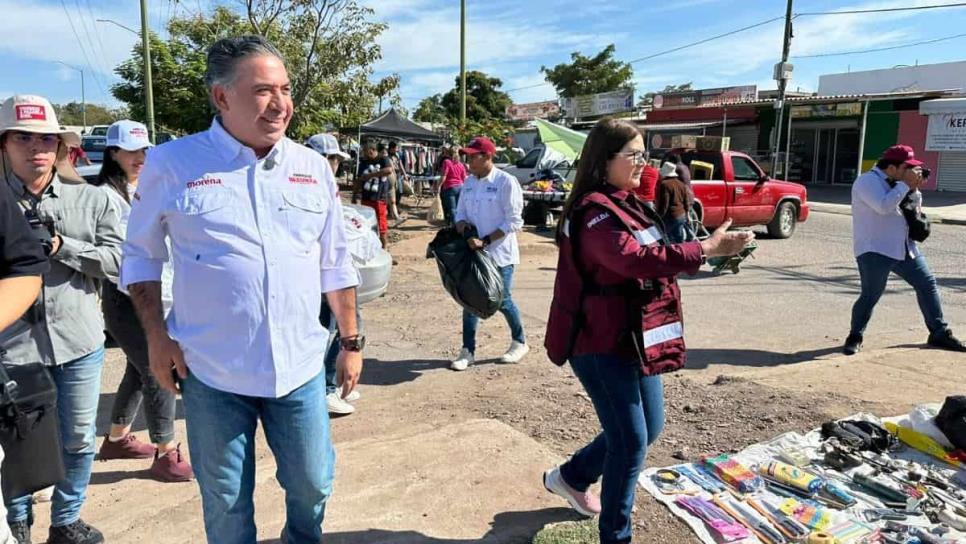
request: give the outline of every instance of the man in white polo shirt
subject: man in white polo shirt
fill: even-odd
[[[500,360],[504,363],[517,363],[529,352],[519,311],[511,298],[511,290],[514,267],[520,262],[519,248],[516,234],[524,225],[522,217],[523,203],[522,188],[515,177],[495,167],[493,161],[496,150],[495,144],[488,138],[478,136],[460,151],[467,155],[470,174],[463,186],[455,217],[457,230],[462,233],[470,226],[474,227],[479,237],[469,239],[470,247],[476,250],[485,250],[490,254],[499,268],[504,281],[504,297],[500,310],[509,325],[512,339],[510,347]],[[453,370],[464,370],[475,362],[476,336],[479,318],[464,309],[461,354],[450,364]]]
[[[329,333],[319,322],[318,313],[323,292],[338,321],[342,350],[337,365],[344,396],[351,392],[361,374],[363,338],[358,335],[355,310],[356,274],[347,248],[341,206],[332,170],[321,155],[284,137],[293,112],[289,80],[280,53],[260,36],[220,39],[208,51],[206,81],[218,113],[209,130],[153,148],[134,197],[124,250],[121,281],[128,287],[147,335],[152,372],[164,386],[183,394],[191,460],[200,487],[208,543],[251,544],[257,539],[252,496],[255,483],[255,432],[259,419],[277,462],[277,477],[286,494],[287,519],[282,539],[289,544],[319,544],[326,501],[332,490],[334,454],[330,439],[322,349]],[[170,256],[164,240],[169,239],[174,270],[174,303],[166,323],[162,317],[160,282],[162,265]]]

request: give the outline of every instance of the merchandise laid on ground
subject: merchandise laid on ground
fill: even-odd
[[[705,544],[738,543],[873,544],[966,544],[966,451],[952,449],[963,437],[947,437],[934,422],[939,406],[919,406],[911,415],[881,420],[867,413],[828,423],[804,436],[791,431],[765,443],[755,444],[735,454],[709,455],[686,464],[644,470],[639,481],[642,487],[686,523]]]

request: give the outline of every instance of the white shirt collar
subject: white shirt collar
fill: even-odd
[[[249,147],[238,140],[227,131],[222,124],[219,116],[214,116],[209,132],[214,146],[223,159],[228,161],[233,160],[240,154],[247,150],[254,156],[254,151]],[[279,155],[283,147],[283,143],[287,138],[283,137],[261,161],[271,158],[276,163],[280,161]]]

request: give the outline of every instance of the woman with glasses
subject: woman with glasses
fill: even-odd
[[[127,360],[125,372],[113,402],[110,430],[99,451],[99,460],[126,459],[154,459],[149,473],[154,479],[164,482],[180,482],[190,480],[193,476],[192,468],[180,451],[180,447],[175,441],[174,424],[176,408],[175,395],[162,387],[150,371],[147,340],[129,296],[118,288],[116,276],[102,283],[102,306],[107,330],[125,353]],[[122,119],[108,128],[102,167],[94,184],[105,190],[118,210],[122,230],[126,231],[141,172],[145,164],[147,148],[152,147],[146,127],[137,122]],[[132,424],[143,404],[151,444],[140,442],[132,432]],[[166,302],[170,307],[170,297]]]
[[[593,402],[603,432],[563,464],[544,473],[544,487],[567,500],[574,509],[587,516],[599,515],[600,543],[631,543],[631,518],[636,485],[648,445],[656,439],[664,424],[663,392],[660,374],[683,368],[685,360],[680,294],[675,278],[681,272],[695,273],[706,257],[737,254],[753,237],[753,233],[727,233],[728,220],[707,241],[670,244],[658,216],[635,195],[646,157],[643,139],[635,125],[614,119],[602,119],[589,134],[584,146],[573,190],[565,204],[556,239],[560,248],[554,292],[545,342],[549,358],[558,365],[568,362]],[[602,479],[601,496],[591,493],[590,486]]]

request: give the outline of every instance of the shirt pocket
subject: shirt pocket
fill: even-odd
[[[208,189],[202,192],[182,194],[174,202],[175,217],[173,221],[176,235],[181,239],[182,243],[189,244],[193,251],[213,252],[218,254],[228,252],[228,246],[221,247],[226,239],[226,234],[234,236],[239,233],[239,206],[229,191],[217,191]]]
[[[288,236],[296,250],[302,252],[310,251],[311,245],[318,242],[324,230],[329,210],[329,204],[321,195],[313,192],[286,191],[282,192],[282,205],[280,209]]]

